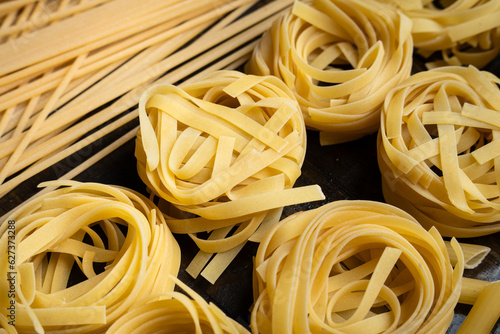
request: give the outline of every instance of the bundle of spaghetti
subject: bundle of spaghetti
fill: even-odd
[[[5,65],[1,67],[0,88],[0,194],[5,194],[23,181],[63,158],[60,153],[75,143],[81,143],[85,135],[110,122],[114,123],[115,128],[135,117],[129,115],[129,109],[136,104],[140,93],[126,94],[156,80],[170,70],[188,60],[208,50],[218,43],[225,42],[253,25],[253,38],[268,28],[263,19],[276,14],[282,8],[287,6],[288,1],[269,5],[269,11],[256,20],[255,16],[240,18],[257,0],[177,1],[162,1],[150,0],[146,3],[127,0],[87,1],[80,5],[65,1],[37,2],[36,9],[34,2],[21,9],[12,9],[5,17],[2,23],[6,29],[20,23],[45,21],[20,34],[15,28],[0,46],[0,57]],[[218,50],[235,50],[250,40],[249,36],[244,36],[242,41],[233,40]],[[225,15],[241,23],[238,27],[229,19],[215,29],[206,30]],[[124,94],[128,97],[122,100],[111,109],[100,110],[106,105]],[[180,48],[195,37],[198,48]],[[101,30],[94,28],[98,33],[88,32],[93,22],[99,22]],[[182,79],[194,72],[197,68],[184,68]],[[55,38],[63,33],[71,37],[69,42]],[[14,19],[26,12],[30,14],[23,21]],[[53,17],[45,13],[58,4]]]
[[[498,136],[500,128],[500,90],[498,86],[500,79],[491,73],[472,67],[458,67],[450,66],[417,73],[392,91],[388,96],[383,107],[378,144],[378,161],[382,177],[382,187],[385,200],[407,211],[427,228],[435,226],[443,236],[470,237],[490,234],[500,231],[500,209],[498,181],[500,148]]]
[[[6,297],[9,290],[15,292],[2,300],[1,313],[8,317],[8,306],[15,304],[14,326],[7,328],[18,332],[85,333],[102,332],[139,300],[153,294],[173,291],[175,284],[165,278],[170,275],[177,276],[180,264],[180,249],[158,208],[147,198],[140,194],[122,187],[93,183],[82,183],[74,181],[51,181],[40,186],[63,186],[24,204],[9,216],[7,221],[2,224],[0,244],[5,248],[13,251],[0,254],[1,271],[11,280],[1,279],[0,290]]]
[[[451,243],[459,261],[454,269],[451,264],[442,238],[435,228],[427,231],[413,218],[402,210],[384,203],[367,201],[345,200],[330,203],[313,210],[297,213],[282,220],[265,237],[259,246],[255,260],[255,303],[252,310],[251,327],[253,333],[393,333],[445,333],[452,319],[460,293],[463,270],[463,259],[460,246],[454,238]]]
[[[457,334],[475,333],[493,333],[493,329],[500,317],[500,280],[486,284],[479,294],[477,301],[472,308],[457,332]]]
[[[306,133],[301,111],[292,93],[282,81],[275,77],[247,75],[237,71],[216,71],[194,82],[180,85],[155,85],[145,92],[139,103],[140,128],[136,142],[137,172],[153,194],[172,204],[180,211],[178,217],[171,217],[167,222],[173,233],[188,233],[202,251],[209,254],[239,249],[261,226],[266,226],[278,221],[283,207],[289,205],[324,199],[321,189],[316,185],[293,188],[294,183],[300,175],[306,147]],[[216,274],[203,275],[212,282],[219,276],[223,269],[219,266]],[[196,233],[213,231],[209,240],[198,237]],[[210,258],[201,254],[205,261],[198,264],[200,271]],[[238,230],[229,237],[225,237],[235,225]]]
[[[332,144],[354,140],[377,131],[379,126],[380,107],[387,92],[411,74],[413,46],[411,34],[411,21],[391,7],[374,1],[315,0],[311,1],[296,1],[293,7],[286,15],[275,22],[272,27],[262,38],[245,70],[249,73],[264,75],[272,74],[282,79],[294,92],[301,106],[306,125],[310,128],[320,130],[320,138],[322,145]]]
[[[203,333],[240,334],[250,333],[244,327],[229,317],[213,303],[208,303],[200,296],[186,285],[176,278],[171,277],[184,292],[169,292],[152,295],[144,299],[139,302],[109,328],[106,333],[111,334],[155,333],[159,332],[166,333],[194,333],[199,334]]]
[[[276,16],[280,14],[288,5],[287,1],[270,2],[241,18],[242,13],[246,11],[245,6],[232,12],[188,46],[168,57],[155,66],[148,69],[149,81],[159,73],[167,72],[160,80],[167,83],[182,81],[187,82],[197,81],[199,77],[219,69],[229,69],[233,70],[243,65],[247,60],[256,42],[255,38],[267,29]],[[64,131],[54,138],[48,148],[53,148],[55,144],[59,143],[75,133],[82,133],[94,127],[98,127],[102,120],[112,115],[119,115],[117,119],[59,152],[46,157],[0,186],[0,195],[8,192],[21,182],[64,159],[69,157],[88,145],[95,145],[103,136],[120,132],[122,127],[136,120],[138,116],[137,107],[124,116],[119,114],[137,103],[141,92],[149,85],[145,84],[133,89],[118,99],[108,107],[104,108],[85,120]],[[58,178],[62,180],[72,179],[136,136],[138,126],[121,136],[98,152],[90,152],[91,156]],[[127,88],[132,87],[139,82],[147,81],[139,73],[126,80],[130,83]],[[32,199],[51,190],[53,187],[47,187],[31,196]],[[79,109],[89,107],[80,104]],[[7,212],[0,220],[3,221],[8,214]],[[181,67],[175,67],[182,63]],[[81,159],[81,155],[76,158]]]
[[[412,36],[418,53],[429,59],[428,68],[445,65],[472,65],[478,68],[483,68],[500,53],[500,22],[498,18],[500,14],[500,0],[482,0],[429,1],[415,0],[410,1],[378,0],[382,2],[389,2],[397,5],[413,22]],[[430,56],[437,52],[441,54],[438,61],[434,60]]]

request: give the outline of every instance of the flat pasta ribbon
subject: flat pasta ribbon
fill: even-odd
[[[211,254],[235,250],[251,238],[255,240],[255,232],[279,220],[282,208],[288,205],[325,199],[318,185],[293,188],[294,183],[300,175],[306,147],[306,135],[304,121],[296,100],[287,86],[276,77],[247,75],[236,71],[217,71],[195,82],[179,86],[169,85],[155,85],[144,93],[139,104],[140,131],[137,136],[136,145],[137,166],[140,177],[154,195],[175,206],[177,216],[164,209],[169,216],[167,222],[173,233],[188,233],[204,253]],[[211,232],[210,238],[206,239],[198,236],[199,232]],[[226,237],[234,226],[236,230],[230,237]]]
[[[213,333],[228,334],[250,334],[243,326],[227,316],[226,314],[213,303],[208,303],[200,296],[186,285],[176,278],[171,277],[176,283],[185,293],[175,291],[156,294],[146,298],[140,301],[123,316],[119,319],[107,330],[106,334],[131,334],[154,333],[194,333],[199,334],[204,333],[209,334]]]
[[[0,253],[1,272],[14,280],[0,279],[0,292],[6,297],[8,291],[15,291],[9,300],[2,300],[1,311],[9,321],[8,303],[15,303],[15,326],[8,326],[9,330],[21,333],[30,332],[45,333],[102,333],[117,319],[139,300],[152,294],[171,292],[176,284],[166,279],[170,275],[177,276],[180,264],[180,249],[158,208],[148,199],[140,194],[122,187],[93,183],[81,183],[74,181],[52,181],[41,186],[64,186],[23,204],[14,211],[1,226],[0,246],[6,249],[12,244],[10,236],[15,233],[15,261],[4,252]]]
[[[493,333],[493,329],[500,317],[500,281],[496,281],[494,282],[488,282],[482,289],[479,294],[476,302],[474,303],[472,308],[464,321],[456,333],[458,334],[473,333]]]
[[[378,161],[382,176],[383,193],[386,201],[407,211],[427,228],[435,226],[443,236],[470,237],[490,234],[500,231],[499,169],[500,145],[500,90],[498,86],[500,79],[488,72],[479,70],[473,66],[465,67],[449,66],[415,74],[391,92],[386,99],[381,116],[381,128],[378,140]]]
[[[378,1],[395,3],[406,15],[412,19],[413,24],[412,35],[417,52],[430,60],[425,66],[429,68],[446,65],[472,65],[478,68],[483,68],[500,53],[500,0],[483,0],[428,1],[418,0],[407,1],[385,0]],[[436,51],[440,53],[439,60],[431,60]]]
[[[389,6],[370,0],[315,0],[313,1],[295,1],[293,8],[274,23],[270,30],[266,32],[255,49],[245,69],[247,73],[266,75],[272,74],[280,78],[292,89],[300,104],[307,127],[321,131],[320,138],[322,145],[334,144],[353,140],[378,131],[380,108],[388,91],[410,75],[412,64],[413,43],[411,35],[411,20]]]
[[[297,213],[283,220],[268,233],[259,246],[255,260],[255,299],[251,319],[252,333],[426,333],[445,333],[452,320],[455,306],[459,298],[464,264],[461,248],[454,238],[451,243],[458,259],[456,267],[452,268],[443,239],[435,228],[427,231],[420,226],[416,220],[402,210],[384,203],[368,201],[336,201],[313,210]]]

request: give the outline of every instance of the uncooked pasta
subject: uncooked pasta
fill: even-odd
[[[217,71],[195,82],[179,86],[169,85],[156,85],[144,93],[139,104],[140,129],[136,142],[136,152],[138,173],[152,193],[176,207],[180,215],[169,217],[167,221],[173,233],[188,233],[204,254],[210,254],[231,251],[243,245],[259,229],[277,222],[284,206],[324,199],[321,189],[316,185],[293,188],[293,184],[300,175],[306,147],[306,135],[303,117],[292,93],[285,84],[275,77],[247,75],[234,71]],[[217,270],[208,278],[212,281],[218,277],[224,268],[219,265]],[[208,260],[207,256],[200,254],[204,261],[192,275],[196,276]],[[212,232],[211,237],[207,239],[197,236],[198,232]],[[229,234],[232,227],[238,228],[235,233]],[[227,258],[226,265],[232,260]]]
[[[131,334],[154,333],[184,333],[209,334],[213,333],[228,334],[249,334],[248,330],[234,320],[229,317],[220,309],[215,304],[207,302],[193,290],[179,280],[171,276],[165,279],[172,279],[185,293],[176,291],[156,294],[145,298],[136,304],[123,316],[119,319],[107,330],[106,334]]]
[[[1,314],[14,323],[4,327],[10,332],[86,333],[102,332],[139,300],[153,294],[169,292],[173,290],[175,283],[166,279],[170,275],[177,276],[180,264],[180,248],[167,226],[163,216],[149,199],[133,191],[120,187],[94,183],[81,183],[74,181],[53,181],[43,185],[63,187],[25,203],[13,212],[1,226],[0,244],[4,250],[14,246],[12,252],[0,252],[1,271],[9,278],[0,280],[0,290],[3,296]],[[11,304],[15,305],[15,320],[9,319]]]
[[[378,1],[396,4],[406,15],[412,19],[413,26],[412,31],[413,40],[418,53],[428,59],[426,64],[429,68],[446,65],[472,65],[478,68],[483,68],[500,53],[500,0],[478,0],[430,1],[416,0],[410,1],[380,0]],[[435,58],[436,51],[439,56]]]
[[[427,228],[435,226],[443,236],[470,237],[490,234],[500,231],[500,207],[498,181],[500,113],[500,90],[497,85],[500,79],[491,73],[479,70],[473,66],[467,67],[450,66],[417,73],[393,90],[387,97],[382,112],[378,146],[379,164],[382,176],[382,185],[385,200],[407,211]]]
[[[245,69],[247,73],[266,75],[274,75],[282,79],[294,92],[301,106],[306,125],[310,128],[321,131],[320,138],[323,145],[350,141],[378,131],[380,107],[388,91],[410,75],[413,59],[413,48],[410,19],[393,8],[375,1],[315,0],[313,1],[295,1],[293,8],[285,15],[274,23],[272,27],[262,38]]]
[[[268,233],[259,246],[255,260],[255,303],[252,311],[251,326],[253,333],[425,333],[445,333],[453,318],[455,306],[459,298],[464,267],[462,252],[457,241],[453,239],[451,243],[459,261],[455,267],[451,265],[443,239],[434,227],[428,231],[421,227],[416,220],[402,210],[388,204],[369,201],[337,201],[312,210],[297,213],[283,220]]]

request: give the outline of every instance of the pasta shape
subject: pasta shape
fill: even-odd
[[[500,281],[496,281],[485,285],[483,289],[480,293],[477,300],[474,304],[471,310],[457,332],[457,334],[473,333],[492,333],[492,330],[500,317]]]
[[[485,286],[490,284],[491,282],[483,280],[465,277],[463,277],[462,282],[462,287],[460,296],[459,301],[460,304],[474,305],[476,302],[479,296],[482,292],[484,290]]]
[[[104,332],[111,324],[139,300],[150,295],[173,291],[174,283],[164,278],[171,274],[177,276],[180,264],[180,250],[163,217],[155,205],[141,194],[121,187],[92,183],[81,183],[74,181],[52,181],[41,186],[64,186],[23,204],[1,226],[0,246],[4,249],[8,249],[12,226],[15,226],[15,261],[11,261],[5,252],[0,253],[1,272],[14,277],[14,281],[0,280],[0,292],[6,297],[8,291],[15,291],[9,300],[2,300],[2,314],[9,308],[3,303],[14,303],[16,309],[14,326],[8,325],[8,329],[15,332],[88,333]]]
[[[385,2],[390,2],[397,5],[413,21],[412,35],[417,52],[430,60],[436,51],[440,54],[439,60],[430,62],[426,64],[429,68],[446,65],[472,65],[478,68],[483,68],[500,53],[500,22],[498,18],[500,14],[500,0],[480,0],[431,1],[415,0],[411,1],[379,0]]]
[[[383,108],[378,145],[378,159],[382,177],[382,185],[385,200],[407,211],[425,227],[435,226],[443,236],[470,237],[490,234],[500,231],[500,209],[498,181],[498,169],[500,149],[498,138],[500,127],[500,90],[497,86],[500,79],[488,72],[480,71],[474,67],[457,67],[449,66],[415,74],[388,95]]]
[[[326,145],[350,141],[378,131],[380,108],[388,91],[410,75],[412,64],[413,43],[411,35],[411,20],[390,7],[374,1],[320,0],[312,1],[295,1],[293,8],[281,18],[275,21],[271,29],[265,33],[244,70],[248,73],[267,75],[274,75],[282,79],[293,91],[300,104],[307,127],[320,131],[321,144]]]
[[[178,292],[167,292],[153,295],[142,300],[138,303],[112,325],[106,333],[111,334],[158,333],[194,333],[199,334],[203,333],[240,334],[249,334],[249,332],[241,325],[229,317],[213,303],[208,303],[193,290],[176,278],[171,277],[179,287],[183,289],[186,293]]]
[[[486,256],[491,252],[491,248],[486,246],[475,244],[471,244],[460,242],[460,246],[462,250],[464,257],[464,269],[473,269],[480,265],[483,261]],[[450,261],[454,266],[457,262],[457,259],[454,252],[453,253],[453,248],[450,242],[446,241],[445,243],[449,253]]]
[[[259,246],[255,260],[255,303],[252,311],[251,328],[253,333],[391,333],[444,333],[452,320],[455,306],[459,297],[464,266],[462,253],[459,245],[454,238],[452,244],[459,260],[454,269],[450,263],[445,244],[436,229],[426,231],[411,216],[395,207],[384,203],[354,200],[333,202],[313,210],[297,213],[283,220],[269,232]]]
[[[32,177],[43,177],[42,171],[50,167],[59,168],[58,163],[91,144],[99,148],[99,140],[105,136],[116,136],[119,128],[136,121],[138,115],[135,107],[143,90],[150,84],[159,80],[171,83],[194,78],[206,71],[225,68],[237,68],[248,59],[257,39],[293,0],[275,1],[257,6],[258,0],[146,0],[139,2],[132,0],[45,0],[41,1],[23,0],[19,1],[0,1],[0,58],[2,62],[0,69],[0,196],[2,197]]]
[[[241,246],[260,228],[278,221],[281,213],[279,209],[287,205],[325,199],[318,185],[292,188],[301,171],[306,145],[305,125],[297,103],[288,87],[275,77],[246,75],[235,71],[217,71],[196,82],[180,86],[166,85],[154,86],[144,93],[139,104],[140,129],[136,142],[136,152],[138,173],[151,192],[176,207],[177,215],[171,214],[167,222],[173,233],[188,233],[202,251],[209,254],[229,251]],[[200,238],[196,233],[213,231],[209,239]],[[226,237],[232,228],[237,226],[237,230],[230,237]],[[219,276],[215,273],[213,281]]]

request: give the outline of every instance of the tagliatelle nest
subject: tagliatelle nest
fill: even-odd
[[[218,71],[196,82],[179,86],[161,85],[153,87],[143,94],[139,105],[140,131],[137,136],[136,151],[138,172],[141,178],[154,194],[175,206],[182,214],[167,221],[173,233],[188,233],[204,253],[224,252],[237,249],[250,239],[256,241],[266,228],[279,220],[282,208],[289,205],[323,199],[323,194],[318,186],[291,188],[301,173],[306,147],[306,136],[304,123],[298,104],[287,86],[275,77],[246,75],[235,71]],[[187,268],[195,277],[210,258],[200,253],[204,260],[200,260],[198,269]],[[218,266],[216,273],[205,277],[213,282],[220,274],[223,266]],[[198,237],[196,233],[213,231],[209,239]],[[227,266],[236,253],[231,254],[224,260]],[[233,227],[237,228],[235,233],[227,237]]]
[[[478,68],[483,68],[500,53],[500,0],[471,1],[467,0],[441,1],[425,1],[419,0],[407,1],[391,0],[398,5],[413,22],[412,34],[415,46],[419,53],[427,57],[437,51],[441,51],[441,61],[432,62],[427,65],[431,67],[443,65],[472,65]]]
[[[264,34],[245,70],[249,73],[264,75],[272,74],[282,79],[293,91],[301,106],[306,125],[321,132],[320,136],[322,144],[333,144],[353,140],[378,131],[380,108],[388,91],[410,75],[413,61],[413,45],[410,19],[389,6],[370,0],[315,0],[313,1],[296,1],[291,11],[275,22],[270,30]]]
[[[454,309],[459,299],[463,270],[463,257],[460,247],[454,238],[451,243],[459,262],[453,270],[442,238],[435,228],[428,231],[422,228],[415,219],[403,211],[388,204],[368,201],[336,201],[313,210],[297,213],[283,220],[270,231],[260,244],[255,259],[255,301],[251,321],[252,333],[408,333],[444,333],[453,319]]]
[[[21,333],[88,333],[103,332],[139,300],[153,294],[173,291],[175,283],[165,279],[168,275],[177,276],[180,265],[180,249],[158,208],[148,199],[138,193],[121,187],[92,183],[81,183],[73,181],[56,181],[43,184],[47,186],[64,186],[23,204],[14,211],[1,226],[0,245],[6,250],[14,246],[15,257],[10,261],[11,252],[0,252],[1,273],[10,273],[15,282],[15,326],[7,326],[8,332]],[[1,305],[4,314],[9,281],[4,277],[0,282],[0,290],[3,294]],[[15,242],[9,237],[15,234]]]
[[[229,317],[213,303],[208,303],[200,296],[179,280],[173,277],[168,278],[164,279],[171,279],[175,281],[177,285],[185,291],[185,294],[177,291],[173,292],[157,294],[143,299],[131,308],[128,313],[123,316],[119,319],[108,329],[107,334],[131,334],[154,333],[183,333],[208,334],[212,333],[229,334],[249,334],[249,332],[241,325]]]
[[[402,207],[426,227],[436,226],[443,236],[471,237],[500,232],[500,193],[499,189],[500,127],[500,79],[488,72],[471,67],[445,67],[415,74],[390,93],[384,105],[378,144],[378,151],[384,196],[387,202]]]

